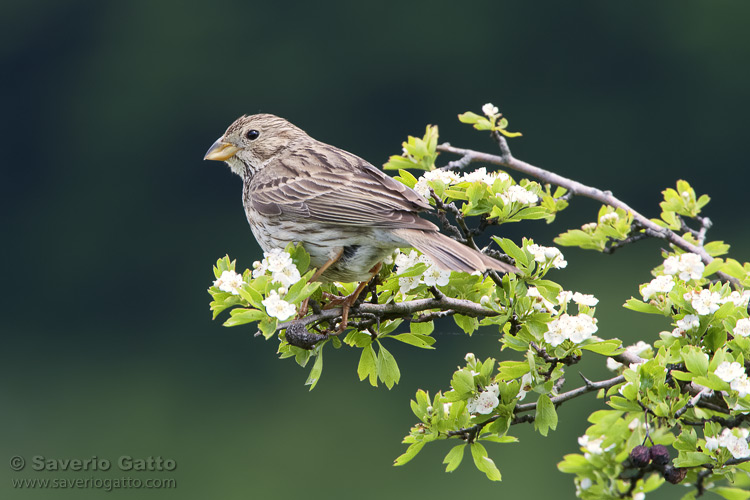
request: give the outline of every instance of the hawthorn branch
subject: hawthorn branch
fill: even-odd
[[[366,317],[383,320],[406,317],[422,311],[438,310],[443,313],[449,310],[451,314],[461,314],[473,317],[493,317],[502,314],[469,300],[448,297],[439,292],[440,297],[413,300],[405,302],[380,304],[362,303],[350,309],[349,318]],[[323,310],[317,314],[312,314],[302,318],[278,323],[276,327],[276,331],[291,329],[298,331],[301,327],[335,319],[341,315],[341,307]],[[261,334],[257,331],[256,336]]]
[[[705,264],[711,263],[713,259],[704,248],[693,244],[669,229],[660,226],[635,210],[624,202],[617,198],[609,191],[604,191],[581,183],[515,158],[512,154],[505,138],[500,133],[494,133],[493,138],[497,141],[501,151],[501,155],[494,155],[473,150],[453,147],[448,142],[437,146],[437,151],[461,156],[461,160],[449,163],[450,166],[464,168],[474,162],[480,162],[498,165],[537,179],[544,183],[560,186],[566,189],[575,195],[586,197],[600,202],[605,205],[620,208],[633,215],[635,221],[650,235],[663,239],[681,249],[699,255]],[[735,284],[740,284],[737,279],[721,272],[716,273],[724,281],[729,281]]]
[[[601,389],[607,389],[625,381],[623,374],[613,378],[597,382],[593,382],[583,377],[585,385],[550,398],[552,403],[557,407],[565,402],[590,392],[597,391]],[[498,419],[501,415],[496,415],[484,421],[469,427],[447,432],[447,437],[452,437],[457,436],[471,442],[479,435],[484,427]],[[537,402],[519,405],[516,405],[511,422],[512,425],[520,423],[533,422],[535,418],[533,415],[520,415],[537,409]]]

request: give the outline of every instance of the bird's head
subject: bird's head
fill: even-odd
[[[277,116],[269,114],[243,115],[229,126],[225,133],[212,145],[204,156],[204,160],[224,161],[229,165],[233,172],[244,178],[251,176],[282,151],[293,145],[310,139],[306,133],[286,120]]]

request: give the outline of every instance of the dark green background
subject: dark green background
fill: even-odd
[[[239,114],[263,111],[286,117],[313,135],[382,165],[408,135],[422,134],[427,123],[439,124],[443,141],[493,151],[489,139],[456,121],[456,114],[493,101],[525,137],[511,141],[517,157],[608,190],[650,216],[657,216],[661,190],[683,177],[714,198],[706,213],[717,223],[709,237],[732,242],[735,257],[747,261],[747,117],[750,110],[750,4],[729,1],[597,2],[193,2],[145,1],[9,1],[0,6],[3,166],[1,179],[3,280],[0,364],[0,498],[304,498],[508,497],[525,491],[553,498],[573,498],[572,478],[555,470],[563,454],[577,451],[576,437],[586,429],[585,415],[602,405],[592,397],[561,407],[559,430],[544,439],[524,427],[513,429],[523,443],[488,447],[504,476],[503,484],[489,483],[467,460],[459,471],[445,475],[440,462],[450,445],[434,444],[403,469],[390,464],[405,447],[398,442],[415,420],[407,404],[416,389],[443,390],[466,352],[503,357],[490,330],[466,339],[446,322],[434,352],[392,345],[404,376],[395,390],[375,389],[357,381],[355,351],[327,351],[323,379],[312,394],[303,385],[307,371],[274,357],[275,343],[252,337],[250,328],[223,329],[208,312],[211,265],[226,252],[246,267],[259,256],[240,204],[240,182],[224,165],[201,161],[205,150]],[[660,242],[646,242],[609,256],[567,249],[568,268],[549,275],[567,288],[598,295],[600,335],[653,341],[666,322],[629,313],[620,307],[659,261]],[[7,464],[12,455],[70,458],[166,457],[178,462],[176,472],[127,474],[131,477],[177,478],[177,490],[121,490],[18,491],[10,488],[11,477],[119,477],[118,472],[13,473]],[[599,206],[582,198],[551,227],[531,222],[507,230],[516,240],[527,234],[548,245],[556,233],[594,219]],[[579,367],[590,378],[607,376],[600,357]],[[667,486],[649,498],[674,498],[686,490]],[[567,384],[577,384],[574,368]]]

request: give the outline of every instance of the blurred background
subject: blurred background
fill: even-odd
[[[327,351],[322,381],[311,394],[303,384],[308,372],[289,360],[275,360],[275,343],[252,337],[253,328],[224,329],[208,310],[212,263],[227,253],[244,269],[260,256],[241,207],[241,181],[222,164],[202,161],[204,152],[235,118],[244,113],[269,112],[284,116],[319,139],[359,154],[380,167],[408,135],[423,135],[425,124],[439,124],[442,141],[493,152],[489,138],[458,122],[455,115],[492,101],[524,136],[510,143],[517,157],[614,193],[648,216],[658,216],[661,191],[682,177],[713,198],[705,213],[716,223],[708,238],[727,240],[738,260],[748,260],[750,240],[747,230],[747,117],[750,110],[750,4],[739,2],[450,2],[437,0],[393,3],[333,2],[11,1],[0,6],[3,165],[1,191],[3,285],[0,363],[0,498],[103,498],[100,489],[14,490],[10,482],[18,478],[176,478],[176,490],[116,490],[107,498],[380,498],[512,495],[531,492],[573,499],[573,480],[554,467],[565,453],[575,452],[589,413],[603,405],[592,396],[561,407],[558,431],[543,439],[527,425],[511,429],[522,443],[488,447],[505,480],[489,483],[467,457],[459,471],[446,475],[440,462],[453,443],[431,445],[404,468],[390,466],[405,447],[399,442],[415,421],[407,403],[417,389],[446,390],[450,375],[467,352],[505,358],[491,329],[465,338],[451,322],[442,325],[435,351],[389,345],[401,366],[402,380],[391,392],[356,380],[357,351]],[[600,335],[652,341],[669,324],[621,309],[660,260],[660,242],[642,242],[609,256],[564,248],[569,267],[549,275],[569,289],[597,295]],[[540,222],[502,228],[517,241],[525,234],[548,246],[556,234],[595,219],[598,204],[578,198],[552,227]],[[34,456],[59,459],[100,457],[113,462],[110,472],[34,472],[29,465]],[[119,473],[115,464],[120,456],[169,458],[178,464],[175,471]],[[603,359],[594,355],[570,372],[567,388],[577,385],[577,370],[593,379],[607,377]],[[683,487],[664,487],[650,498],[677,498],[687,491]],[[14,472],[6,464],[15,454],[27,460],[25,471]]]

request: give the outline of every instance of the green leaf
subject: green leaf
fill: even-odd
[[[466,112],[462,114],[457,115],[460,122],[464,123],[473,124],[477,123],[477,121],[483,117],[472,112]]]
[[[377,358],[377,371],[382,382],[390,389],[400,380],[400,371],[396,361],[389,351],[384,348],[379,341],[379,350]]]
[[[663,315],[664,313],[657,307],[649,303],[646,303],[636,298],[632,298],[627,300],[623,307],[634,311],[639,312],[650,314],[656,314]]]
[[[703,351],[697,347],[693,346],[687,346],[687,345],[682,348],[681,354],[688,370],[692,373],[705,376],[707,373],[709,361]]]
[[[699,466],[703,464],[707,464],[712,462],[711,457],[705,453],[697,452],[680,452],[678,457],[674,459],[673,463],[675,467],[692,467]]]
[[[284,300],[290,303],[299,303],[314,293],[320,286],[320,282],[315,282],[309,283],[303,278],[292,286],[284,297]]]
[[[704,248],[708,254],[714,257],[728,253],[730,246],[722,241],[713,241],[705,244]]]
[[[277,318],[267,317],[260,321],[258,325],[260,331],[263,335],[266,340],[275,334],[276,330],[277,322]]]
[[[463,369],[455,372],[451,380],[451,385],[456,392],[463,395],[472,393],[475,389],[473,377],[468,369]]]
[[[498,365],[499,377],[502,380],[512,380],[521,377],[530,371],[529,363],[525,361],[503,361]]]
[[[510,436],[506,435],[507,436],[487,435],[489,436],[484,436],[480,438],[481,440],[504,444],[509,443],[514,443],[518,442],[518,438],[514,436]]]
[[[447,465],[446,472],[451,472],[457,468],[463,460],[464,452],[466,445],[462,444],[453,447],[444,458],[443,463]]]
[[[511,240],[508,238],[501,238],[493,236],[493,240],[500,246],[505,253],[514,259],[517,265],[527,267],[529,263],[527,254]]]
[[[478,327],[479,322],[477,318],[463,315],[459,314],[454,314],[453,318],[455,322],[465,333],[470,334],[474,332]]]
[[[592,466],[588,460],[583,455],[577,454],[569,454],[564,456],[563,460],[557,464],[558,470],[564,473],[576,474],[584,472],[588,472],[591,470]]]
[[[617,339],[610,339],[601,342],[597,342],[590,344],[580,346],[581,349],[588,350],[602,355],[609,356],[615,355],[625,351],[621,347],[621,341]]]
[[[554,405],[546,394],[541,394],[538,399],[534,424],[537,431],[543,436],[547,436],[549,429],[555,430],[558,422],[558,417]]]
[[[434,321],[427,321],[425,322],[410,322],[410,333],[417,335],[430,335],[434,330]]]
[[[266,313],[263,311],[252,309],[237,308],[230,311],[231,317],[225,321],[223,325],[229,327],[245,324],[252,322],[258,321],[267,317]]]
[[[394,466],[400,466],[405,464],[412,460],[419,452],[425,444],[425,441],[420,441],[410,445],[405,452],[394,461]]]
[[[418,347],[426,349],[435,349],[430,345],[435,342],[434,338],[427,336],[419,336],[409,333],[402,334],[394,335],[391,337],[402,342]],[[425,341],[425,338],[431,340],[432,342]]]
[[[745,489],[726,487],[719,486],[710,489],[709,491],[716,494],[721,496],[729,500],[745,500],[750,498],[750,491]]]
[[[263,309],[264,307],[262,304],[263,297],[261,293],[245,283],[239,290],[239,295],[254,307],[259,309]]]
[[[416,177],[406,170],[402,169],[399,169],[399,176],[395,178],[400,181],[404,184],[411,188],[415,188],[414,187],[418,181]]]
[[[501,475],[493,461],[489,458],[486,450],[482,444],[475,442],[471,444],[471,451],[473,459],[477,469],[485,473],[488,479],[495,481],[501,481]]]
[[[360,358],[357,371],[360,381],[362,381],[367,377],[369,377],[369,381],[372,386],[377,386],[377,376],[378,372],[377,365],[377,358],[371,343],[363,348]]]
[[[304,385],[310,385],[310,392],[314,389],[321,375],[323,366],[322,344],[318,349],[316,360]]]

